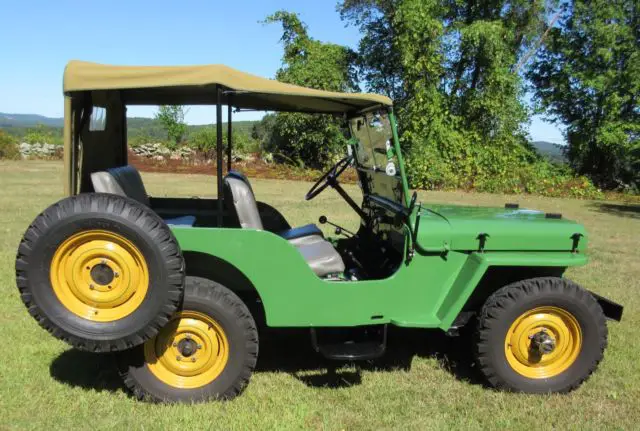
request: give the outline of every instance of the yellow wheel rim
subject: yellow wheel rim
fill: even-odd
[[[508,363],[516,372],[525,377],[535,379],[550,378],[558,375],[567,370],[576,360],[581,350],[582,344],[582,330],[576,318],[570,313],[558,307],[546,306],[529,310],[517,318],[510,327],[505,337],[505,352]]]
[[[102,230],[88,230],[73,235],[64,241],[55,252],[50,267],[50,280],[55,294],[65,308],[76,315],[89,320],[99,322],[111,322],[124,318],[136,310],[143,301],[147,293],[149,284],[149,273],[144,257],[137,247],[120,235]]]
[[[172,321],[160,331],[158,335],[144,344],[144,354],[147,365],[151,372],[161,381],[176,388],[191,389],[201,387],[212,382],[222,373],[228,361],[229,353],[229,345],[225,332],[218,322],[203,313],[192,311],[182,311],[176,315]]]

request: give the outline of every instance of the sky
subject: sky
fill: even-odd
[[[281,9],[299,13],[313,38],[357,48],[359,30],[342,22],[336,10],[337,0],[240,0],[233,1],[205,0],[127,0],[78,1],[64,0],[0,0],[0,112],[44,115],[50,117],[61,117],[63,113],[62,75],[65,64],[72,59],[124,65],[187,65],[220,63],[264,77],[273,78],[281,63],[282,47],[279,41],[281,30],[277,24],[266,25],[260,22],[268,15]],[[562,143],[563,139],[560,129],[535,116],[530,127],[531,139]],[[185,120],[191,124],[213,123],[215,118],[215,107],[190,107]],[[154,107],[129,107],[128,116],[153,117]],[[259,119],[263,113],[249,112],[234,115],[235,120]]]

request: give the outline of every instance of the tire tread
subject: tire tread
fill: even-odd
[[[492,294],[485,303],[478,317],[475,333],[475,358],[479,369],[491,386],[498,389],[510,391],[516,391],[520,389],[512,387],[499,376],[489,357],[488,353],[491,348],[489,341],[489,334],[500,318],[501,313],[509,307],[526,298],[556,292],[572,297],[574,301],[585,304],[592,316],[595,316],[599,334],[599,343],[597,353],[587,368],[586,372],[573,382],[557,392],[566,393],[577,388],[591,376],[604,356],[604,352],[607,346],[607,329],[605,317],[600,306],[591,294],[572,281],[565,278],[551,277],[540,277],[520,281],[504,286]]]

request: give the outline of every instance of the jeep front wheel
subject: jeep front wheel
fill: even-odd
[[[591,294],[567,279],[548,277],[525,280],[514,283],[499,290],[487,299],[479,318],[476,336],[476,358],[479,368],[492,386],[507,390],[532,393],[567,392],[576,388],[591,375],[602,358],[607,342],[607,329],[602,309]]]

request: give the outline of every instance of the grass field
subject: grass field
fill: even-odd
[[[28,314],[20,300],[14,281],[14,254],[23,231],[38,212],[62,196],[61,162],[0,162],[0,323],[2,343],[0,362],[0,429],[232,429],[467,429],[640,429],[640,340],[639,287],[640,273],[640,207],[621,204],[531,197],[443,192],[422,192],[422,202],[444,202],[477,205],[500,205],[517,201],[523,206],[561,213],[584,223],[590,233],[590,265],[569,271],[568,277],[626,306],[623,323],[610,323],[609,349],[598,371],[579,390],[564,396],[536,396],[502,393],[485,388],[469,361],[469,348],[464,339],[449,339],[438,333],[406,331],[396,333],[387,358],[379,362],[338,368],[335,375],[327,374],[325,363],[312,354],[309,342],[303,334],[276,332],[262,340],[259,365],[245,393],[232,402],[192,405],[154,405],[137,402],[126,395],[112,366],[112,357],[77,352],[46,334]],[[294,225],[313,222],[323,213],[348,228],[356,226],[359,220],[335,192],[329,190],[309,204],[302,199],[310,184],[275,180],[255,180],[254,189],[258,198],[279,208]],[[143,174],[150,194],[184,196],[215,194],[214,177],[198,175]],[[347,188],[356,196],[356,187]]]

